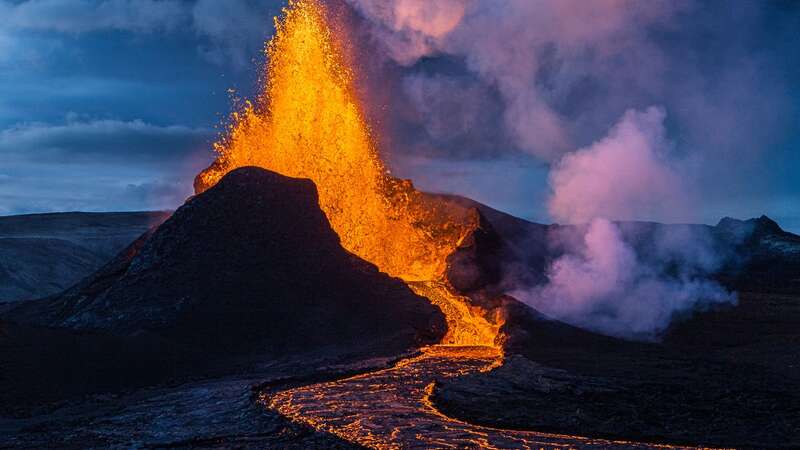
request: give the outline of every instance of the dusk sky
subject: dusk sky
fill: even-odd
[[[357,21],[352,38],[363,49],[357,73],[366,73],[365,90],[375,92],[369,110],[380,111],[379,138],[396,172],[426,189],[462,194],[522,217],[544,222],[579,216],[555,215],[551,190],[582,172],[569,172],[590,157],[601,165],[603,149],[626,138],[630,124],[647,139],[654,156],[668,171],[646,166],[627,167],[659,182],[680,184],[682,201],[672,204],[673,190],[656,190],[652,197],[625,197],[625,210],[609,202],[609,218],[715,223],[722,216],[745,218],[767,214],[790,231],[800,232],[800,1],[634,2],[599,0],[585,13],[564,6],[575,2],[444,0],[435,7],[420,7],[424,17],[374,1],[346,0]],[[214,158],[211,147],[232,108],[232,97],[253,97],[263,62],[263,44],[273,33],[273,16],[279,13],[284,1],[60,0],[0,1],[0,215],[69,210],[100,211],[171,209],[192,193],[191,178]],[[605,179],[616,179],[618,165],[612,164]]]

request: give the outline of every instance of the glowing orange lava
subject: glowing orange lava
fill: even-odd
[[[344,33],[331,33],[324,6],[316,0],[295,0],[285,9],[281,20],[276,19],[276,32],[267,48],[267,82],[256,104],[247,103],[242,112],[235,113],[225,138],[214,145],[220,157],[198,176],[194,186],[198,193],[212,186],[229,171],[241,166],[259,166],[288,176],[312,179],[318,188],[320,205],[346,249],[379,267],[382,271],[410,282],[413,289],[439,306],[447,317],[449,331],[444,343],[466,345],[494,345],[500,324],[490,323],[463,298],[452,293],[444,280],[447,258],[477,225],[478,217],[475,211],[421,193],[408,181],[391,177],[380,157],[363,115],[353,84],[353,73],[343,54]]]

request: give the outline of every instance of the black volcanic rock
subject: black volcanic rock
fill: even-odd
[[[11,320],[55,327],[103,331],[117,335],[151,334],[182,345],[235,352],[254,350],[280,352],[319,346],[370,345],[397,352],[437,340],[446,328],[441,313],[426,300],[412,293],[405,284],[378,271],[374,266],[345,251],[318,205],[316,188],[310,180],[289,178],[252,166],[231,172],[210,190],[189,200],[158,228],[142,237],[104,268],[60,296],[19,306],[7,315]]]
[[[462,293],[470,293],[488,286],[495,285],[501,281],[501,273],[500,268],[505,255],[504,241],[495,231],[480,211],[478,211],[478,226],[467,236],[463,240],[458,247],[447,259],[447,269],[446,276],[451,285],[458,291]]]
[[[724,218],[713,229],[713,233],[720,247],[727,248],[733,256],[726,261],[718,276],[725,283],[739,290],[780,292],[791,293],[800,291],[800,236],[785,231],[774,221],[766,216],[744,220]]]
[[[0,300],[9,302],[41,297],[59,292],[84,277],[87,273],[100,267],[107,259],[79,245],[66,240],[50,238],[0,238]]]
[[[800,348],[796,345],[800,338],[800,295],[741,293],[737,307],[699,313],[675,325],[661,343],[636,343],[598,335],[547,319],[519,305],[512,311],[504,329],[510,335],[506,347],[506,364],[495,370],[449,379],[437,386],[431,400],[445,413],[465,421],[497,427],[669,443],[745,448],[800,448]]]
[[[529,286],[543,282],[545,278],[545,269],[552,256],[547,240],[548,233],[559,225],[542,225],[512,216],[465,197],[442,194],[427,194],[475,211],[478,219],[477,227],[463,239],[459,246],[447,259],[448,266],[445,275],[455,289],[469,298],[472,304],[483,309],[487,318],[503,315],[511,316],[516,313],[519,302],[504,295],[512,283]]]
[[[752,236],[760,236],[772,234],[781,234],[785,233],[777,223],[765,215],[763,215],[758,218],[753,218],[746,220],[741,220],[728,217],[722,218],[715,227],[718,232],[727,235],[732,242],[741,241]]]

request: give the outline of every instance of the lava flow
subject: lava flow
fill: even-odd
[[[453,293],[444,277],[447,258],[477,226],[478,216],[476,211],[418,192],[409,181],[391,177],[382,161],[364,117],[354,87],[353,73],[345,55],[346,33],[334,33],[328,25],[327,10],[316,0],[298,0],[290,3],[282,20],[276,20],[276,32],[267,48],[266,84],[256,104],[247,103],[242,111],[235,114],[226,135],[215,147],[219,155],[214,163],[197,176],[194,189],[199,193],[212,186],[229,171],[242,166],[259,166],[288,176],[312,179],[318,188],[320,205],[347,250],[374,264],[382,271],[405,280],[417,293],[426,297],[443,310],[449,329],[443,343],[453,345],[479,345],[495,347],[500,324],[488,319],[465,298]]]
[[[437,410],[431,399],[436,383],[446,379],[478,371],[489,370],[499,363],[495,352],[485,347],[452,347],[435,346],[424,349],[420,356],[404,360],[389,368],[340,380],[299,387],[275,393],[262,393],[259,402],[289,418],[369,448],[389,449],[410,448],[473,448],[496,449],[514,448],[535,449],[577,448],[608,449],[680,449],[688,447],[636,443],[530,431],[506,430],[471,424],[447,416]]]

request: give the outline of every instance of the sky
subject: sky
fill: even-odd
[[[521,217],[544,222],[564,219],[558,203],[569,193],[571,206],[590,189],[624,186],[585,206],[604,209],[608,218],[713,223],[723,216],[746,218],[767,214],[789,230],[800,231],[800,5],[791,1],[748,1],[506,0],[331,0],[349,12],[351,38],[359,52],[356,70],[365,107],[393,171],[422,188],[465,195]],[[191,178],[214,158],[211,146],[234,106],[233,98],[249,98],[256,94],[265,41],[273,34],[273,19],[285,2],[246,0],[0,0],[0,214],[77,210],[90,211],[171,209],[192,193]],[[643,153],[618,150],[631,142],[644,148]],[[574,182],[602,175],[597,184]]]

